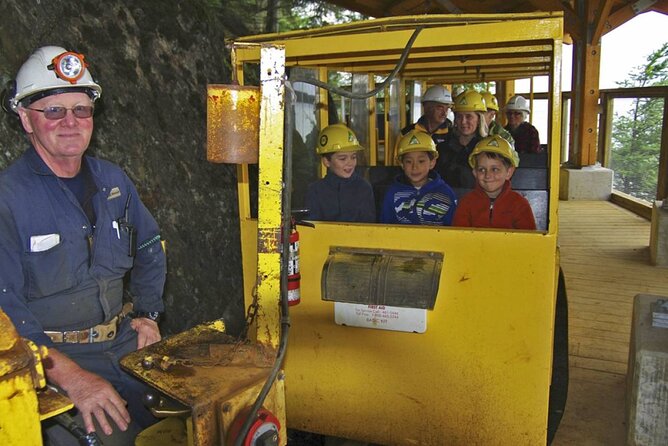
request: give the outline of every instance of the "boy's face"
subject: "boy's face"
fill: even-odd
[[[478,183],[490,198],[496,198],[500,193],[506,180],[509,180],[513,175],[515,168],[506,166],[501,159],[497,159],[489,158],[484,151],[477,156],[477,167],[473,169],[473,174]]]
[[[402,155],[401,160],[402,168],[407,178],[414,187],[420,187],[428,181],[428,175],[430,170],[433,169],[436,163],[436,159],[430,159],[430,158],[427,152],[419,152],[410,152]]]
[[[334,152],[329,160],[325,157],[322,157],[322,163],[336,175],[342,178],[350,178],[354,173],[357,162],[357,152]]]

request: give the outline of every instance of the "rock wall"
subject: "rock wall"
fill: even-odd
[[[171,1],[113,0],[101,2],[94,0],[3,0],[0,4],[0,79],[2,86],[13,77],[21,64],[35,48],[49,44],[58,45],[85,54],[93,75],[103,88],[95,118],[95,130],[89,153],[119,164],[135,182],[142,198],[161,226],[168,253],[168,278],[164,297],[167,308],[162,328],[165,333],[175,333],[203,321],[224,318],[232,335],[241,329],[244,309],[241,276],[241,260],[238,222],[235,166],[210,164],[206,160],[206,92],[208,83],[225,83],[230,81],[229,55],[224,46],[227,30],[242,34],[244,26],[220,6],[206,0]],[[26,139],[18,121],[0,112],[0,170],[26,150]]]

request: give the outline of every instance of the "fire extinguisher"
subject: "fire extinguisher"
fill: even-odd
[[[299,255],[299,234],[293,219],[291,226],[291,231],[289,239],[288,271],[288,275],[287,277],[288,283],[287,287],[288,291],[288,304],[291,306],[299,304],[301,296],[300,289],[300,284]]]

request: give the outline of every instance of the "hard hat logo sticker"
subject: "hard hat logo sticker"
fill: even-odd
[[[328,139],[327,135],[322,135],[320,139],[320,146],[326,146],[328,141]]]
[[[412,136],[409,142],[409,145],[419,145],[420,143],[417,137],[416,136]]]
[[[498,141],[495,139],[493,139],[489,141],[488,145],[490,146],[499,147]]]

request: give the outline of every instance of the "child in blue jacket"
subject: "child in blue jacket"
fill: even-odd
[[[364,150],[360,145],[354,133],[345,124],[334,124],[327,127],[320,132],[316,150],[327,170],[326,176],[308,186],[305,203],[309,212],[306,219],[311,220],[349,222],[376,222],[375,200],[371,185],[356,172],[358,152]]]
[[[451,225],[457,204],[455,193],[434,170],[438,153],[435,145],[429,134],[413,130],[404,135],[399,142],[397,157],[401,163],[403,173],[398,176],[385,195],[380,221],[384,223],[414,224],[421,225],[438,225],[447,226]]]

